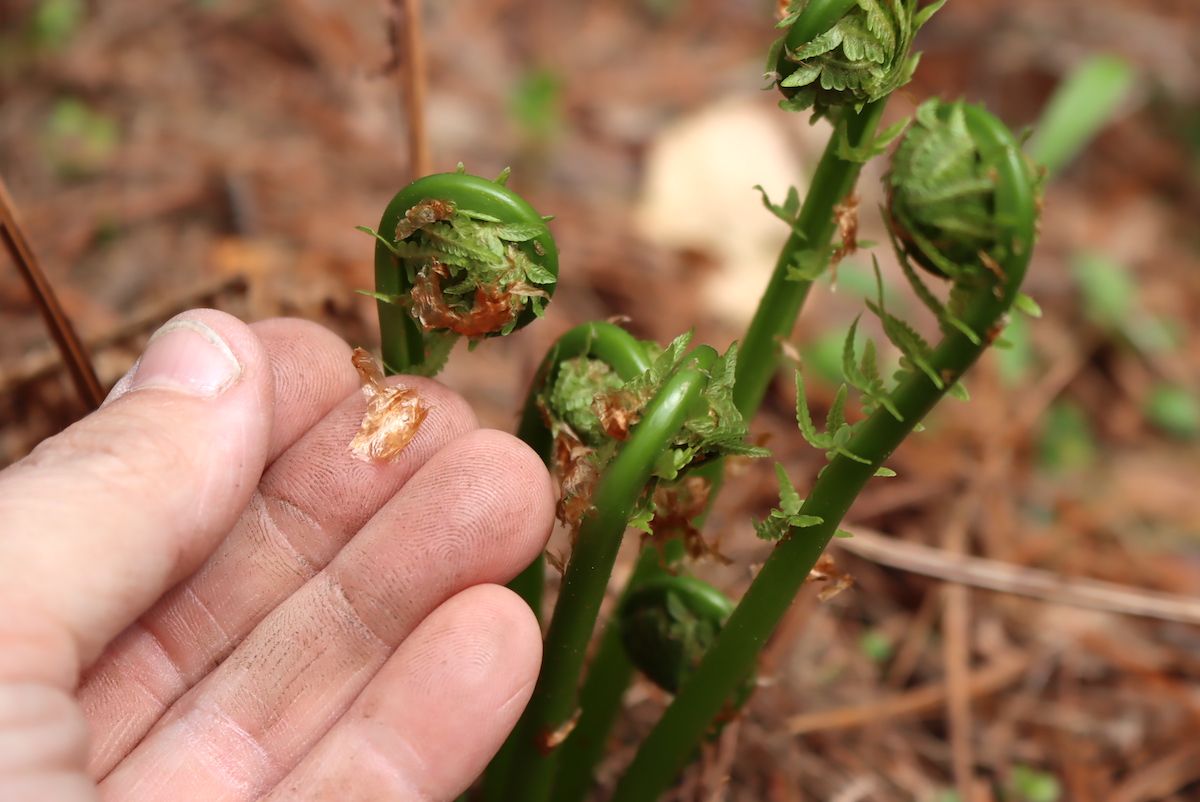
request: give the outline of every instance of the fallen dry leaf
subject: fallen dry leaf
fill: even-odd
[[[361,348],[355,348],[352,361],[362,380],[362,390],[367,399],[367,409],[359,431],[350,443],[350,449],[354,457],[363,461],[395,461],[416,435],[430,408],[414,389],[401,385],[388,385],[384,380],[383,371],[370,354]]]

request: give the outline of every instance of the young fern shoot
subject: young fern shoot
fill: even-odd
[[[778,27],[788,29],[769,55],[768,75],[785,97],[780,107],[830,119],[835,127],[803,202],[794,188],[779,205],[763,195],[763,204],[789,226],[789,236],[746,336],[722,355],[684,334],[664,348],[639,341],[609,322],[584,324],[562,336],[541,364],[526,400],[518,434],[549,463],[562,485],[558,516],[571,530],[571,550],[558,561],[562,579],[544,643],[542,670],[526,711],[485,778],[484,800],[579,802],[584,796],[634,665],[675,697],[611,795],[622,802],[656,801],[700,742],[744,703],[753,688],[756,658],[820,557],[859,492],[873,476],[895,475],[882,465],[944,395],[966,396],[959,380],[984,349],[998,340],[1010,307],[1037,309],[1019,290],[1035,238],[1040,176],[1007,129],[983,109],[962,103],[923,102],[913,118],[877,132],[889,94],[909,81],[918,60],[910,48],[919,29],[946,1],[894,0],[791,0]],[[859,318],[851,325],[841,353],[845,384],[837,391],[822,429],[812,420],[802,375],[796,373],[798,428],[827,458],[813,482],[795,482],[778,463],[779,505],[754,527],[774,548],[739,605],[683,572],[690,558],[721,556],[698,531],[723,456],[767,456],[769,451],[748,443],[748,422],[763,399],[811,284],[858,244],[856,184],[861,166],[902,135],[886,178],[886,221],[894,250],[915,293],[937,318],[940,340],[933,343],[887,308],[877,264],[878,295],[866,304],[901,355],[899,371],[885,379],[873,339],[858,347]],[[542,216],[504,186],[508,171],[494,181],[464,174],[459,172],[421,178],[395,195],[373,236],[384,364],[389,372],[437,373],[457,339],[478,342],[514,331],[541,316],[557,282],[557,249]],[[621,542],[630,526],[642,529],[660,550],[645,548],[580,691],[580,678]],[[538,611],[543,580],[540,560],[512,585]],[[858,390],[863,415],[847,414],[850,385]],[[946,292],[926,282],[948,281]]]
[[[768,58],[768,70],[787,99],[780,103],[782,109],[799,112],[812,108],[814,120],[827,115],[831,109],[849,107],[859,112],[868,103],[885,97],[910,80],[920,58],[909,51],[917,31],[946,1],[940,0],[917,11],[917,0],[859,0],[849,3],[838,0],[793,0],[777,27],[789,29],[789,34],[772,45]]]
[[[778,26],[789,30],[772,48],[767,65],[767,76],[786,97],[780,106],[789,111],[813,110],[813,117],[830,117],[835,131],[813,175],[803,205],[794,192],[779,206],[764,197],[764,204],[792,228],[743,343],[746,356],[739,367],[735,392],[737,406],[746,417],[754,416],[779,363],[780,343],[791,334],[812,282],[828,269],[838,249],[830,243],[836,229],[837,209],[851,198],[862,164],[879,153],[899,134],[903,122],[876,133],[889,94],[909,80],[918,58],[910,50],[917,31],[945,1],[939,0],[919,10],[917,0],[793,0]]]
[[[905,352],[905,366],[894,389],[885,390],[873,358],[856,359],[852,337],[844,350],[844,361],[854,366],[853,379],[868,388],[869,417],[852,425],[845,423],[843,392],[833,406],[825,432],[815,432],[799,382],[798,418],[804,435],[831,455],[803,502],[781,475],[781,505],[762,529],[773,537],[784,522],[788,527],[722,631],[643,744],[613,795],[624,802],[649,802],[659,797],[733,690],[754,666],[755,658],[782,617],[859,492],[905,438],[997,336],[1010,307],[1016,302],[1035,238],[1038,181],[1008,129],[980,107],[961,105],[961,117],[972,143],[971,151],[991,185],[980,199],[996,237],[951,264],[951,299],[940,318],[955,315],[958,325],[942,321],[943,337],[936,347],[927,344],[914,329],[885,310],[882,297],[869,305],[882,320],[886,335]],[[938,227],[921,233],[928,242],[952,242],[953,237]],[[938,109],[937,119],[948,120],[952,111]],[[907,135],[920,137],[922,130],[915,126]]]
[[[557,249],[545,222],[524,199],[506,187],[508,170],[493,181],[465,174],[460,163],[458,172],[425,176],[399,191],[384,211],[378,232],[365,227],[358,228],[376,238],[376,290],[370,294],[378,300],[384,366],[388,371],[435,375],[443,366],[457,338],[466,336],[473,346],[486,337],[505,335],[541,316],[557,282]]]
[[[761,456],[767,451],[744,442],[749,430],[731,399],[737,356],[736,346],[720,356],[706,345],[687,352],[693,335],[683,334],[658,354],[647,368],[614,388],[612,373],[585,362],[566,365],[579,356],[604,358],[586,335],[573,331],[564,336],[574,347],[553,349],[550,363],[539,373],[530,397],[546,428],[554,434],[554,452],[570,456],[558,465],[565,492],[560,508],[574,532],[572,548],[564,564],[562,586],[547,632],[542,672],[526,713],[514,733],[517,744],[500,798],[537,802],[551,794],[558,749],[580,718],[575,696],[585,654],[624,532],[629,524],[649,530],[656,512],[656,490],[682,482],[688,469],[730,454]]]

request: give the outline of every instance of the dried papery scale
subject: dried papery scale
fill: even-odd
[[[358,460],[391,462],[396,460],[417,434],[431,407],[413,389],[401,384],[389,385],[385,380],[383,371],[370,354],[361,348],[356,348],[352,355],[352,363],[360,375],[362,390],[367,400],[367,410],[358,431],[349,446],[352,455]]]
[[[652,543],[658,552],[660,565],[673,572],[679,569],[668,553],[670,544],[677,542],[682,544],[685,556],[692,561],[712,560],[725,565],[732,564],[732,560],[720,552],[719,543],[706,540],[696,523],[707,511],[712,490],[712,481],[706,477],[688,474],[681,482],[659,487],[655,493],[654,500],[655,510],[653,519],[649,523],[649,532],[643,536],[643,546],[648,541]]]
[[[640,418],[640,411],[646,400],[626,389],[618,389],[596,395],[592,408],[606,435],[614,440],[623,441],[628,439],[630,431]]]
[[[826,552],[821,555],[805,580],[805,584],[818,583],[824,583],[824,587],[817,594],[819,602],[827,602],[854,585],[854,578],[850,575],[839,570],[832,556]]]
[[[378,232],[360,228],[376,237],[376,286],[385,366],[392,372],[436,374],[457,337],[466,337],[474,344],[488,337],[505,335],[541,316],[557,282],[557,249],[543,217],[505,185],[507,171],[495,181],[464,174],[460,172],[421,177],[397,193],[383,213]]]
[[[410,312],[420,323],[425,332],[447,331],[474,340],[512,332],[529,299],[547,299],[548,293],[524,282],[507,280],[517,273],[501,273],[494,279],[481,284],[465,270],[457,270],[430,256],[412,279]]]
[[[834,206],[833,212],[841,241],[832,249],[829,259],[830,285],[836,289],[837,277],[837,269],[840,263],[847,257],[856,254],[860,246],[858,238],[859,218],[858,214],[859,198],[855,192],[851,192],[841,202]],[[871,243],[863,243],[861,247],[869,247]]]
[[[591,506],[591,494],[599,474],[600,465],[594,454],[607,440],[606,431],[595,410],[596,396],[617,390],[623,383],[617,373],[603,360],[584,355],[564,360],[558,364],[537,399],[542,418],[553,439],[553,458],[550,465],[560,487],[557,517],[572,533],[572,540],[584,515]]]
[[[554,456],[551,467],[559,485],[559,499],[556,505],[556,515],[559,521],[570,529],[572,537],[572,545],[582,519],[592,506],[591,495],[600,472],[592,457],[596,450],[587,446],[568,428],[559,431],[554,440]]]

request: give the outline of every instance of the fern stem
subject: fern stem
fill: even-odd
[[[533,449],[547,465],[553,456],[553,440],[538,404],[538,396],[563,361],[580,356],[592,356],[608,363],[623,381],[629,380],[649,369],[652,364],[642,344],[626,331],[608,322],[593,322],[578,326],[562,335],[545,357],[530,385],[516,435]],[[520,748],[518,732],[514,731],[490,763],[485,773],[482,795],[484,800],[503,800],[513,759]],[[524,599],[541,621],[545,557],[540,556],[507,586]]]
[[[776,369],[781,351],[780,341],[789,337],[811,286],[811,281],[789,279],[789,271],[804,252],[822,253],[829,244],[836,228],[834,209],[853,189],[862,166],[860,162],[839,157],[839,137],[836,133],[831,138],[813,175],[807,195],[793,231],[780,253],[773,273],[739,350],[734,396],[736,406],[745,420],[751,420],[758,409]],[[886,104],[886,98],[866,105],[859,114],[847,109],[837,127],[843,127],[850,148],[862,148],[872,140]]]
[[[605,361],[623,381],[627,381],[648,370],[652,364],[642,344],[625,330],[607,322],[593,322],[578,326],[561,336],[543,360],[530,385],[516,435],[533,449],[549,465],[553,455],[553,440],[539,407],[538,397],[548,382],[552,381],[561,362],[580,356],[591,356]],[[503,800],[511,765],[520,746],[518,732],[514,731],[488,766],[484,779],[482,798],[486,800]],[[544,583],[544,558],[540,556],[507,586],[522,597],[541,619],[541,602]]]
[[[552,797],[553,802],[578,802],[585,798],[592,785],[595,768],[605,753],[606,740],[621,711],[622,698],[635,673],[622,642],[620,628],[614,617],[606,626],[593,659],[589,664],[585,681],[579,695],[579,704],[582,712],[576,728],[562,746]],[[652,577],[666,573],[660,562],[660,554],[654,546],[648,546],[643,551],[622,595],[622,600],[633,589]]]
[[[902,420],[881,406],[862,424],[846,446],[851,453],[867,460],[867,464],[837,454],[821,473],[799,512],[822,518],[820,525],[793,528],[774,550],[714,644],[645,741],[613,793],[622,802],[654,802],[668,786],[712,720],[749,670],[862,488],[913,428],[982,353],[1016,296],[1026,270],[1034,238],[1035,198],[1019,149],[1010,132],[982,109],[968,106],[968,124],[986,162],[997,169],[996,218],[1011,221],[999,277],[980,286],[967,305],[961,320],[977,337],[955,329],[943,339],[928,361],[942,381],[940,389],[925,372],[913,370],[891,396]]]
[[[402,306],[377,299],[377,305],[381,342],[381,353],[385,374],[392,375],[408,372],[414,366],[422,364],[425,359],[424,337],[418,325]],[[397,259],[378,244],[375,251],[375,291],[381,295],[399,296],[406,290],[401,281],[401,271]]]
[[[519,748],[511,766],[505,799],[540,802],[549,798],[558,753],[555,742],[568,732],[577,709],[576,692],[586,650],[627,523],[657,460],[671,445],[708,383],[707,371],[718,355],[709,346],[698,346],[686,364],[669,376],[646,408],[627,441],[599,479],[593,497],[594,514],[584,518],[564,576],[544,647],[542,671],[530,702],[517,729]]]

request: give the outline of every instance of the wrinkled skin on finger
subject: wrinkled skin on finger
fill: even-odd
[[[543,549],[554,510],[549,480],[537,456],[509,435],[481,430],[463,400],[433,381],[400,377],[430,404],[429,416],[398,460],[387,463],[357,461],[347,449],[365,410],[346,344],[314,324],[280,320],[246,326],[219,312],[187,312],[115,389],[103,408],[0,475],[0,603],[21,613],[0,625],[0,793],[6,799],[299,799],[336,788],[343,798],[454,798],[480,771],[518,717],[536,676],[541,647],[536,621],[523,602],[502,587]]]

